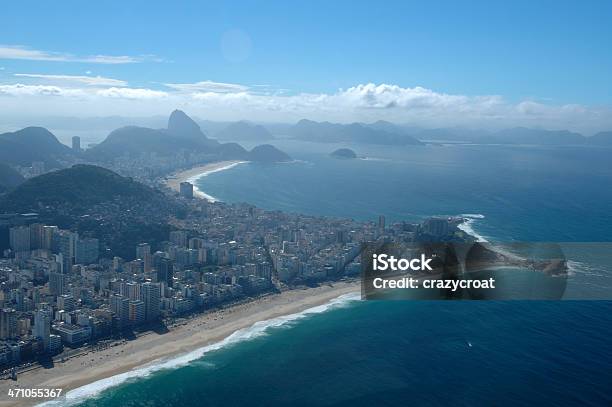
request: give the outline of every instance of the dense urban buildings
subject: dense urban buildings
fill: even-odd
[[[0,259],[0,368],[7,368],[105,341],[117,340],[126,334],[145,331],[193,313],[206,311],[226,304],[301,285],[315,285],[321,282],[360,275],[359,256],[363,242],[413,241],[415,236],[440,238],[462,232],[447,218],[432,218],[420,225],[408,223],[387,224],[384,215],[371,223],[262,210],[249,204],[228,204],[193,198],[193,184],[184,182],[177,194],[167,188],[162,177],[150,183],[154,190],[124,178],[117,181],[114,174],[85,167],[69,171],[70,178],[86,171],[91,176],[100,176],[136,194],[119,199],[103,200],[94,205],[80,206],[61,202],[52,207],[44,207],[37,213],[5,213],[0,216],[0,225],[7,233],[8,248]],[[41,220],[56,219],[73,226],[67,228]]]

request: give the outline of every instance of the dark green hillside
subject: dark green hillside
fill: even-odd
[[[105,256],[118,256],[128,259],[134,258],[134,246],[143,241],[148,241],[155,247],[160,242],[167,239],[170,228],[168,220],[171,215],[180,215],[184,208],[174,200],[159,191],[103,168],[90,165],[76,165],[70,168],[49,173],[30,179],[0,198],[0,212],[37,212],[41,222],[67,229],[75,230],[80,233],[100,239]]]
[[[22,183],[24,179],[21,174],[12,168],[7,165],[0,163],[0,193],[10,189]]]
[[[41,127],[28,127],[15,132],[0,134],[0,162],[7,164],[26,166],[30,166],[33,161],[43,161],[50,168],[55,168],[59,167],[58,161],[69,160],[74,157],[74,151],[67,146],[59,142],[57,138],[50,132],[46,129]]]
[[[145,200],[155,198],[159,193],[144,185],[127,178],[122,177],[111,171],[100,167],[89,165],[76,165],[70,168],[48,173],[28,180],[6,195],[2,201],[2,205],[5,210],[25,211],[30,210],[37,210],[42,207],[51,206],[70,206],[74,208],[91,206],[116,199],[127,198],[137,198]]]

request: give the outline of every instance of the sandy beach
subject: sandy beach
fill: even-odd
[[[153,332],[110,348],[84,354],[59,363],[50,369],[41,368],[20,374],[17,381],[7,380],[0,380],[0,406],[28,406],[42,403],[42,399],[11,399],[7,397],[8,389],[27,388],[63,388],[63,395],[69,391],[91,383],[127,372],[134,377],[146,375],[147,367],[156,365],[165,360],[188,353],[211,344],[217,343],[237,331],[249,327],[258,322],[296,313],[324,304],[342,295],[359,292],[359,282],[335,282],[321,287],[291,290],[263,297],[247,303],[235,305],[225,309],[199,315],[161,334]]]
[[[166,178],[165,184],[173,190],[179,192],[181,182],[190,182],[193,184],[195,180],[201,176],[231,168],[242,163],[246,162],[233,160],[231,161],[223,161],[210,163],[183,171],[177,172],[170,175]],[[217,200],[213,197],[200,190],[194,185],[194,196],[206,199],[210,201],[215,201]]]

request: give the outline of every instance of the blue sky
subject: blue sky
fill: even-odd
[[[206,3],[194,1],[157,4],[150,2],[15,2],[3,5],[0,29],[0,85],[14,86],[3,91],[15,97],[15,85],[74,88],[78,82],[89,90],[94,86],[120,87],[124,94],[135,96],[125,88],[144,89],[175,94],[176,89],[165,84],[192,84],[204,81],[241,86],[235,88],[205,87],[179,88],[184,97],[186,90],[203,92],[246,93],[253,95],[336,95],[343,90],[369,84],[375,85],[372,92],[360,90],[362,96],[388,94],[380,85],[397,86],[396,97],[404,89],[423,88],[435,94],[468,98],[494,97],[503,99],[503,104],[514,107],[526,102],[553,108],[571,105],[597,110],[595,116],[605,114],[612,103],[612,1],[524,1],[474,1],[380,2],[310,1]],[[406,103],[386,99],[375,108],[381,108],[381,118],[389,118],[389,107]],[[350,120],[360,113],[342,114],[327,112],[322,118]],[[108,78],[107,83],[85,84],[87,79],[69,79],[70,76]],[[299,109],[287,115],[292,119],[310,111]],[[21,88],[18,97],[33,96]],[[243,105],[239,110],[248,116],[248,107]],[[287,104],[304,103],[293,98]],[[45,105],[40,98],[33,106]],[[399,121],[403,116],[399,113],[392,117]],[[377,116],[366,111],[368,118]]]

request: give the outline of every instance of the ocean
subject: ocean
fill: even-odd
[[[326,305],[300,314],[265,322],[239,332],[219,344],[138,372],[87,386],[71,394],[81,406],[398,406],[431,406],[612,405],[609,385],[612,381],[612,301],[508,301],[456,302],[360,301],[354,296],[346,296]],[[388,222],[400,220],[417,221],[427,216],[469,214],[468,230],[486,240],[497,242],[543,241],[588,242],[573,257],[570,280],[575,292],[592,288],[603,298],[611,298],[610,258],[590,242],[611,242],[612,222],[612,166],[608,163],[611,150],[580,147],[450,145],[396,148],[380,146],[325,145],[283,140],[273,143],[296,159],[293,163],[266,165],[244,163],[197,180],[198,188],[225,202],[249,202],[263,208],[368,220],[384,215]],[[328,156],[337,147],[352,147],[361,159],[339,161]]]

